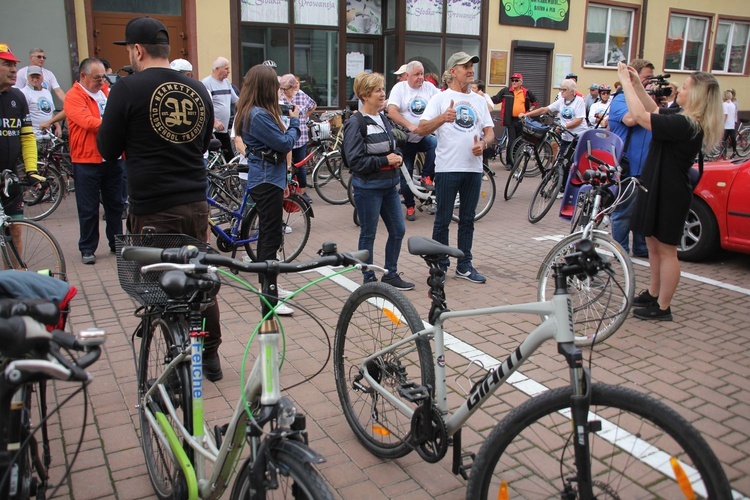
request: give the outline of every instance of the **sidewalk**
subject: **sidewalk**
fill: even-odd
[[[734,489],[750,497],[750,371],[747,360],[750,343],[750,258],[728,253],[713,262],[698,264],[683,263],[682,270],[705,280],[682,278],[673,306],[674,322],[651,323],[629,318],[620,330],[594,353],[592,372],[595,380],[629,386],[648,393],[676,409],[702,432],[722,462]],[[69,281],[79,289],[68,324],[74,330],[95,326],[106,330],[108,338],[102,359],[94,365],[85,436],[68,485],[63,486],[56,497],[83,500],[105,498],[127,499],[154,498],[139,442],[132,334],[139,321],[133,314],[137,304],[119,287],[114,255],[109,255],[103,225],[96,265],[82,265],[77,247],[78,229],[73,192],[44,224],[56,235],[66,255]],[[311,447],[328,458],[320,469],[338,495],[346,499],[409,498],[465,499],[465,482],[451,473],[451,452],[437,464],[427,464],[415,453],[391,462],[373,457],[358,444],[341,413],[330,360],[320,375],[288,391],[306,415]],[[445,286],[451,310],[535,300],[537,268],[555,241],[543,237],[566,234],[568,225],[557,218],[557,206],[538,225],[529,224],[525,215],[537,179],[528,179],[509,203],[501,199],[507,172],[496,162],[497,198],[491,212],[475,225],[474,264],[489,282],[478,285],[454,278],[452,268]],[[285,386],[300,383],[317,372],[327,359],[337,317],[349,292],[327,281],[296,301],[294,317],[283,319],[288,345],[282,380]],[[239,377],[246,340],[259,318],[257,301],[225,286],[220,293],[224,341],[220,349],[225,378],[217,384],[206,382],[206,416],[214,425],[227,422],[239,393]],[[484,317],[454,324],[455,336],[502,360],[532,324],[510,317]],[[312,192],[314,213],[311,238],[300,259],[312,258],[324,241],[337,241],[340,250],[355,250],[359,230],[352,223],[352,207],[327,205]],[[70,459],[78,443],[85,409],[80,394],[62,409],[52,428],[54,464],[51,481],[59,481],[66,466],[62,448]],[[497,402],[470,419],[463,434],[465,451],[475,451],[501,415],[528,397],[510,386],[497,392]],[[552,345],[546,345],[520,371],[550,388],[567,383],[567,369]],[[426,268],[420,258],[409,255],[404,244],[398,269],[418,287],[406,294],[424,317],[428,308]],[[465,393],[454,382],[469,362],[455,355],[449,357],[450,374],[448,382],[453,403]],[[418,212],[416,222],[406,222],[407,235],[431,236],[433,216]],[[279,279],[285,290],[308,282],[310,274]],[[375,262],[382,261],[386,229],[381,226],[375,248]],[[73,391],[67,384],[58,383],[49,407]],[[648,268],[636,261],[637,290],[647,282]],[[314,313],[327,328],[325,332],[301,311],[303,307]],[[358,283],[362,278],[354,273],[346,276]],[[456,225],[450,229],[455,244]]]

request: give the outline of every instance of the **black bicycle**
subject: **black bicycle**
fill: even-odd
[[[550,210],[561,191],[565,180],[573,163],[574,155],[578,140],[578,135],[568,130],[566,132],[574,137],[566,149],[559,151],[551,168],[545,172],[539,185],[535,191],[530,204],[528,214],[528,220],[532,223],[536,223],[543,219]],[[554,133],[559,134],[561,130],[555,130]]]

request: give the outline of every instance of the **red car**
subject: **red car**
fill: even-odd
[[[683,237],[678,248],[678,255],[681,260],[696,261],[710,257],[719,247],[735,252],[750,253],[750,159],[744,160],[710,162],[705,164],[703,176],[695,189],[690,211],[685,222]]]

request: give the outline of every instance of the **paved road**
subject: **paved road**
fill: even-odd
[[[720,254],[710,263],[682,265],[691,278],[683,278],[673,302],[674,322],[650,323],[630,318],[613,338],[594,352],[593,375],[596,380],[629,386],[645,391],[676,409],[698,427],[718,455],[735,490],[750,496],[750,365],[747,360],[750,343],[750,258],[735,254]],[[70,327],[80,329],[95,325],[108,331],[106,352],[94,368],[95,380],[91,385],[86,432],[69,483],[62,487],[57,497],[134,499],[153,497],[139,444],[134,364],[131,335],[139,320],[133,314],[136,305],[119,286],[114,255],[109,255],[103,235],[95,266],[82,266],[76,242],[78,230],[73,196],[67,197],[58,212],[43,223],[57,235],[67,258],[70,282],[79,289],[70,317]],[[429,498],[464,499],[465,483],[450,472],[450,455],[437,464],[426,464],[415,454],[393,461],[376,459],[358,444],[341,414],[330,362],[319,376],[289,392],[306,414],[312,447],[328,458],[321,471],[341,498]],[[488,216],[476,224],[474,252],[476,267],[489,278],[486,285],[476,285],[450,276],[447,281],[447,295],[452,309],[487,306],[534,300],[536,268],[554,243],[552,236],[564,234],[568,226],[552,213],[535,226],[525,220],[535,180],[524,182],[512,202],[503,202],[501,194],[507,173],[500,163],[496,164],[499,198]],[[336,319],[348,292],[338,285],[329,283],[301,298],[297,303],[315,313],[328,328],[325,332],[299,311],[284,323],[289,337],[288,360],[282,378],[288,386],[316,372],[326,360]],[[259,317],[256,301],[224,286],[220,297],[225,338],[221,350],[225,379],[215,385],[207,382],[207,417],[214,423],[227,422],[239,393],[239,374],[246,339]],[[458,338],[501,360],[532,326],[526,318],[487,317],[458,324],[467,330],[454,332]],[[316,198],[313,233],[303,256],[311,257],[323,241],[338,241],[340,249],[354,249],[358,235],[349,206],[331,206]],[[62,409],[53,429],[55,465],[51,478],[58,481],[67,463],[61,459],[63,446],[70,457],[77,444],[84,411],[83,400],[79,396]],[[464,449],[476,451],[496,420],[512,407],[528,398],[520,390],[503,388],[487,411],[480,410],[469,422],[464,434]],[[525,375],[549,387],[566,384],[567,371],[552,345],[548,345],[521,368]],[[399,265],[406,279],[418,283],[417,289],[406,293],[423,315],[428,307],[425,263],[404,251]],[[449,356],[451,401],[455,403],[463,392],[455,385],[455,374],[463,372],[469,362],[455,355]],[[416,222],[407,222],[407,235],[431,235],[432,217],[419,211]],[[639,290],[648,279],[645,263],[635,262]],[[280,281],[287,288],[307,282],[308,276],[296,276]],[[376,241],[376,260],[383,260],[384,236]],[[56,384],[58,400],[73,391],[64,384]]]

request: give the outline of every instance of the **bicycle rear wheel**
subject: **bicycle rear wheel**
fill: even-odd
[[[580,279],[576,277],[569,277],[567,281],[572,302],[575,328],[575,343],[579,346],[586,346],[602,342],[615,333],[625,320],[633,300],[635,288],[635,274],[632,262],[626,251],[609,235],[601,231],[594,231],[591,236],[591,240],[599,254],[609,262],[615,274],[611,279],[602,272],[597,276]],[[555,290],[554,280],[552,276],[552,264],[565,261],[565,256],[575,251],[575,245],[581,238],[581,233],[573,233],[557,243],[546,256],[537,274],[538,286],[537,296],[540,301],[551,300]]]
[[[284,199],[284,208],[282,224],[282,242],[277,257],[279,261],[290,262],[299,256],[308,241],[311,230],[311,224],[310,207],[295,195]],[[253,261],[257,261],[257,250],[259,230],[259,224],[257,207],[253,207],[243,220],[240,230],[240,236],[242,240],[250,239],[251,241],[245,244],[245,250]]]
[[[689,485],[700,498],[732,498],[729,484],[720,463],[706,442],[694,427],[668,406],[632,389],[593,383],[591,387],[591,404],[587,422],[591,425],[588,450],[594,498],[686,498]],[[467,498],[477,499],[502,498],[581,498],[577,477],[590,471],[579,471],[575,463],[571,415],[572,388],[564,387],[545,392],[516,408],[496,426],[482,446],[472,467],[467,489]],[[678,473],[687,473],[684,483],[674,479]],[[669,463],[673,457],[678,464]]]
[[[750,127],[746,127],[740,129],[737,134],[737,152],[740,157],[746,157],[750,152]]]
[[[143,400],[146,391],[153,386],[166,367],[181,351],[187,335],[186,325],[180,321],[175,322],[160,315],[156,315],[151,318],[148,332],[141,331],[141,341],[138,370],[139,416],[141,431],[141,442],[150,479],[157,497],[161,499],[172,499],[187,498],[187,484],[181,469],[168,445],[161,441],[152,426],[152,422],[146,415],[146,407],[153,414],[162,413],[171,427],[176,428],[176,424],[166,408],[167,403],[173,405],[177,414],[182,416],[182,424],[192,432],[192,400],[189,367],[189,363],[182,363],[171,372],[163,385],[168,395],[168,401],[163,400],[158,392],[147,401]],[[185,450],[192,461],[193,450],[185,444]]]
[[[411,415],[404,414],[400,409],[377,392],[363,376],[362,363],[376,352],[421,330],[424,326],[414,307],[403,294],[389,285],[375,282],[364,285],[352,293],[344,305],[337,324],[334,345],[334,374],[338,395],[345,417],[356,437],[368,451],[381,458],[398,458],[407,455],[414,447],[409,443],[411,434]],[[419,338],[366,362],[367,373],[381,386],[413,411],[419,407],[420,403],[410,402],[399,389],[407,390],[410,383],[435,388],[435,378],[429,338]]]
[[[45,177],[45,182],[25,185],[23,190],[24,210],[24,218],[28,220],[38,221],[47,217],[55,211],[59,206],[66,191],[65,183],[59,171],[47,163],[40,162],[38,166],[39,175]],[[29,177],[28,181],[32,181]]]
[[[23,220],[10,220],[2,230],[5,240],[5,248],[3,252],[3,268],[43,272],[48,271],[51,276],[64,279],[66,274],[66,267],[63,253],[54,236],[41,226],[34,222]],[[13,232],[17,232],[20,237],[20,242],[10,236]]]
[[[563,178],[559,168],[554,167],[546,173],[542,179],[533,196],[529,207],[528,220],[532,223],[537,223],[547,214],[554,204],[562,186]]]
[[[506,201],[512,198],[523,179],[530,160],[530,153],[526,151],[517,153],[513,166],[508,177],[504,191],[504,198]]]
[[[313,173],[313,185],[316,192],[323,200],[330,204],[339,205],[344,204],[348,202],[347,189],[350,173],[343,163],[340,152],[336,151],[321,158],[315,166]]]
[[[278,484],[276,489],[265,489],[264,494],[266,499],[300,499],[319,500],[333,499],[334,497],[324,479],[311,463],[302,461],[288,453],[275,449],[270,452],[270,462],[267,466],[272,467],[277,476]],[[253,498],[259,498],[257,489],[252,480],[252,463],[249,458],[243,465],[241,470],[236,479],[230,496],[230,500],[243,500]]]
[[[487,214],[493,206],[496,196],[496,192],[495,173],[484,163],[483,168],[482,179],[479,196],[475,213],[474,221],[479,220]],[[452,216],[453,221],[458,222],[461,202],[458,194],[454,202],[454,210]]]

